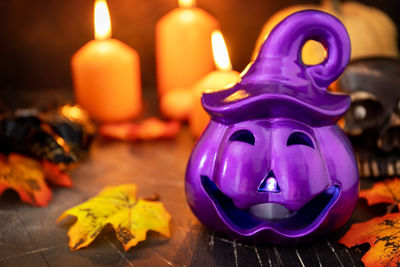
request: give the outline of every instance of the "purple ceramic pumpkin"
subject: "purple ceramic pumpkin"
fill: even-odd
[[[189,205],[201,222],[217,231],[223,232],[238,240],[283,244],[294,244],[305,241],[341,226],[349,219],[358,199],[358,171],[352,148],[346,137],[336,123],[349,107],[351,101],[347,95],[329,93],[326,89],[343,71],[348,62],[350,54],[350,40],[344,27],[334,16],[318,11],[303,11],[292,15],[277,25],[265,42],[258,56],[239,83],[225,90],[203,94],[202,103],[212,120],[194,148],[187,168],[185,189]],[[319,41],[326,47],[328,54],[323,63],[309,66],[301,62],[301,49],[306,41],[311,39]]]

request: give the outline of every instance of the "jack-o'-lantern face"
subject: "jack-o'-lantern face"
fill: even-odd
[[[261,225],[265,222],[278,225],[282,228],[304,228],[311,224],[320,214],[323,210],[333,204],[339,195],[340,186],[331,181],[312,129],[297,122],[291,121],[283,121],[273,122],[265,120],[258,121],[240,123],[226,131],[218,152],[215,170],[213,177],[202,176],[202,184],[214,203],[224,216],[234,224],[245,229]],[[307,212],[307,220],[299,220],[298,217],[303,217]],[[309,178],[315,175],[315,179]]]
[[[344,28],[333,16],[316,11],[303,11],[288,17],[270,35],[256,60],[242,77],[241,81],[232,87],[221,91],[203,94],[202,101],[203,106],[213,119],[196,144],[188,164],[185,187],[188,202],[194,213],[205,225],[241,240],[285,244],[298,243],[328,232],[342,225],[349,219],[358,199],[358,173],[353,151],[345,135],[335,123],[350,106],[349,96],[332,94],[326,91],[326,86],[338,77],[345,67],[349,58],[349,41]],[[297,57],[303,44],[312,37],[324,43],[332,55],[319,65],[306,66]],[[341,53],[337,46],[344,48]]]
[[[337,125],[313,128],[293,120],[261,120],[238,123],[229,127],[212,121],[193,152],[188,168],[186,188],[189,204],[202,222],[218,231],[228,233],[236,238],[275,243],[295,243],[321,232],[327,232],[343,224],[350,216],[358,198],[358,182],[357,169],[350,145],[343,133]]]

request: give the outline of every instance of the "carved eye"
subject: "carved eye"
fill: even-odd
[[[235,132],[230,136],[229,141],[238,141],[246,143],[253,145],[255,144],[255,138],[253,134],[248,130],[242,129],[244,130],[239,130]]]
[[[313,142],[309,136],[301,132],[293,132],[289,137],[287,141],[287,146],[296,145],[304,145],[314,148],[314,146]]]

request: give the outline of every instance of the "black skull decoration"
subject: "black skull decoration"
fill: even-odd
[[[393,58],[365,58],[351,62],[346,69],[336,85],[338,91],[346,92],[351,95],[352,105],[344,117],[344,131],[349,135],[356,152],[361,177],[387,177],[400,175],[400,60]]]

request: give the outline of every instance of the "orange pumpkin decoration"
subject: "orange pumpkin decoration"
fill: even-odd
[[[399,53],[397,46],[397,30],[395,25],[391,18],[383,12],[375,8],[356,2],[348,2],[340,3],[340,0],[323,0],[321,5],[297,5],[286,8],[276,13],[266,22],[258,39],[252,57],[254,61],[262,44],[269,34],[272,29],[282,20],[291,14],[301,10],[312,9],[320,10],[331,14],[340,19],[345,26],[350,36],[352,46],[351,51],[351,57],[352,59],[370,56],[380,56],[397,57]],[[303,49],[302,57],[305,64],[313,65],[322,62],[325,57],[325,50],[320,43],[313,41],[309,41]]]

